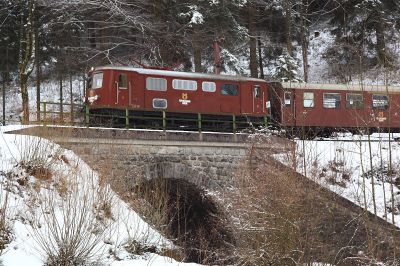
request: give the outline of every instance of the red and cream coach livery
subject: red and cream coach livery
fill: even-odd
[[[272,108],[271,119],[284,128],[311,131],[317,133],[325,132],[327,133],[340,129],[353,131],[364,130],[373,131],[380,130],[389,131],[387,130],[398,131],[400,128],[400,87],[392,86],[364,85],[345,85],[323,84],[297,83],[271,83],[270,96]]]
[[[170,122],[178,117],[190,121],[201,116],[205,123],[207,119],[215,120],[219,117],[224,116],[232,120],[244,119],[247,121],[263,123],[268,113],[267,104],[267,82],[259,79],[236,76],[181,72],[141,68],[105,66],[96,68],[89,75],[89,87],[87,93],[87,99],[91,112],[108,113],[129,112],[130,117],[141,117],[144,123],[143,118],[150,115],[149,122],[152,116],[167,115]]]

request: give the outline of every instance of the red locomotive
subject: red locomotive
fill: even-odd
[[[297,132],[297,135],[306,132],[327,135],[334,131],[345,130],[353,132],[362,131],[399,131],[400,127],[400,115],[399,111],[400,99],[400,87],[390,86],[364,85],[344,85],[322,84],[294,83],[270,83],[269,98],[271,102],[271,119],[277,124],[289,132]]]
[[[155,69],[107,66],[95,68],[89,75],[89,84],[86,98],[91,115],[94,114],[99,117],[115,116],[120,117],[120,122],[131,127],[146,125],[156,127],[196,129],[200,127],[204,130],[220,129],[227,126],[234,130],[247,126],[249,122],[259,124],[264,124],[268,113],[267,102],[267,82],[260,79],[221,75],[170,71]]]

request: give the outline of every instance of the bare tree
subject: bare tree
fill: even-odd
[[[19,72],[20,85],[22,100],[22,107],[23,111],[22,124],[29,124],[29,107],[28,84],[28,80],[34,68],[34,47],[35,43],[34,34],[35,22],[34,24],[35,0],[28,0],[27,2],[20,0],[21,13],[20,36],[20,49]],[[28,14],[24,14],[24,9],[25,11]]]

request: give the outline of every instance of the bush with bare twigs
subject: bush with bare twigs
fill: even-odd
[[[103,239],[109,228],[110,222],[112,215],[110,211],[112,207],[112,195],[106,188],[98,189],[93,189],[90,184],[75,182],[73,177],[66,184],[66,191],[58,195],[45,191],[38,195],[41,201],[40,208],[40,213],[35,214],[33,227],[32,231],[32,235],[38,245],[40,253],[46,258],[46,265],[86,265],[92,262],[96,262],[104,247]]]

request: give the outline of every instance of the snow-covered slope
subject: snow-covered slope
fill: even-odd
[[[392,138],[389,148],[388,134],[373,134],[368,142],[368,136],[363,136],[347,134],[339,136],[335,139],[320,141],[299,140],[295,141],[296,147],[296,170],[314,181],[364,208],[366,204],[368,209],[372,213],[374,213],[374,203],[373,199],[375,198],[376,214],[391,223],[394,218],[394,223],[400,227],[400,199],[399,195],[400,191],[396,185],[399,171],[400,155],[400,143]],[[276,157],[285,164],[292,166],[294,165],[293,156],[287,154],[280,154]],[[393,137],[399,137],[397,134]]]
[[[6,266],[28,265],[32,266],[41,265],[50,260],[59,260],[61,255],[75,254],[68,259],[84,260],[95,262],[99,265],[175,265],[179,263],[170,258],[160,256],[155,253],[174,248],[173,244],[148,225],[123,201],[110,189],[109,185],[72,152],[64,149],[50,141],[36,137],[7,134],[3,133],[16,127],[0,127],[0,243],[8,242],[0,257],[1,262]],[[139,249],[147,249],[153,252],[140,252]]]

